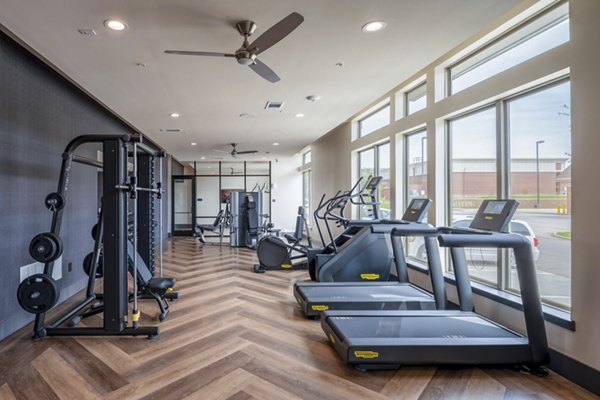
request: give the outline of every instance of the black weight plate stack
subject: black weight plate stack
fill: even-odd
[[[32,258],[39,262],[44,263],[55,261],[62,255],[63,249],[62,241],[59,236],[51,232],[46,232],[35,236],[30,243],[29,252]]]
[[[60,296],[60,291],[56,282],[53,278],[45,274],[35,274],[22,281],[18,288],[17,297],[20,306],[26,311],[31,313],[38,314],[46,312],[56,305]]]

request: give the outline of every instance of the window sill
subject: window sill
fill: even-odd
[[[508,292],[502,291],[475,281],[471,281],[471,285],[473,293],[492,300],[515,309],[522,311],[523,309],[521,297],[517,295]],[[576,331],[575,321],[572,320],[569,312],[544,304],[542,305],[544,320],[553,324],[572,331]],[[429,273],[427,268],[412,263],[408,264],[409,268],[428,275]],[[445,280],[449,284],[456,285],[455,277],[449,274],[444,274]]]

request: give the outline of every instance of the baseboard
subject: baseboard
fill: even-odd
[[[550,354],[551,362],[549,367],[557,373],[598,396],[600,396],[600,371],[590,367],[561,353],[551,349]]]

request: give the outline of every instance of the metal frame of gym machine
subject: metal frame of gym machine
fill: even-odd
[[[156,153],[143,143],[141,135],[135,134],[120,134],[116,135],[83,135],[72,140],[64,151],[57,193],[66,201],[69,182],[69,176],[73,162],[79,163],[103,169],[103,186],[102,227],[99,233],[103,238],[104,251],[103,320],[103,327],[61,327],[61,325],[91,304],[96,298],[93,292],[87,293],[84,301],[72,308],[51,324],[45,324],[46,311],[36,315],[33,338],[38,339],[47,336],[68,336],[73,335],[86,336],[123,335],[156,337],[159,333],[159,328],[138,326],[136,321],[132,321],[132,327],[127,326],[128,304],[127,226],[127,191],[131,187],[124,188],[127,181],[127,143],[133,143],[135,155],[137,148],[151,154]],[[74,154],[76,148],[87,143],[103,143],[103,163]],[[51,232],[59,236],[64,206],[53,212]],[[95,246],[93,267],[89,275],[90,281],[95,279],[97,262],[99,254],[99,246]],[[44,274],[52,276],[54,260],[44,264]],[[135,182],[134,189],[138,190]]]

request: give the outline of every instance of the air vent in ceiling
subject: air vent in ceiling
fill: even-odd
[[[97,35],[95,31],[96,30],[83,28],[82,29],[78,29],[78,31],[81,35],[90,36],[95,36]]]
[[[166,133],[183,133],[185,132],[181,129],[173,128],[167,128],[163,129],[160,129],[161,132]]]
[[[284,103],[285,102],[279,101],[267,101],[265,108],[267,110],[282,110]]]

